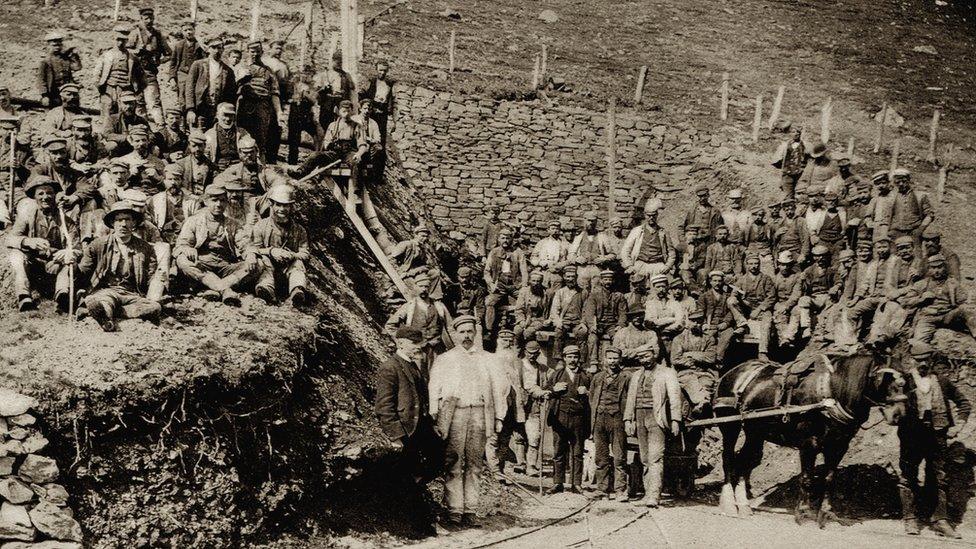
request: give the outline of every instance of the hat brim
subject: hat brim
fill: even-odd
[[[28,187],[24,190],[24,194],[29,198],[33,199],[35,195],[37,190],[42,187],[47,186],[52,187],[55,193],[62,191],[62,187],[55,181],[51,181],[33,185],[28,185]]]
[[[137,223],[141,223],[144,218],[144,213],[130,207],[124,208],[112,209],[103,216],[103,223],[108,227],[114,227],[115,218],[122,213],[131,213],[135,218]]]

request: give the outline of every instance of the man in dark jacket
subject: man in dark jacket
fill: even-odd
[[[213,125],[218,105],[222,103],[235,103],[237,99],[237,87],[233,70],[221,60],[225,43],[220,37],[212,37],[206,41],[208,57],[196,61],[190,66],[184,91],[184,99],[187,121],[190,126],[201,128],[207,128]],[[212,74],[216,70],[218,74]]]
[[[151,277],[157,270],[156,254],[153,246],[133,234],[136,227],[142,222],[143,214],[124,201],[115,203],[104,217],[104,224],[113,230],[110,234],[96,239],[86,248],[79,266],[80,274],[90,282],[90,294],[84,299],[88,314],[107,332],[117,331],[116,320],[123,318],[140,318],[157,322],[161,309],[159,303],[146,297]]]
[[[439,474],[435,461],[439,439],[433,429],[433,422],[429,414],[428,391],[428,373],[424,365],[426,361],[422,350],[423,336],[422,331],[410,326],[401,326],[395,333],[396,353],[378,367],[376,375],[375,409],[380,426],[395,448],[402,449],[403,469],[405,475],[419,482],[434,478]]]
[[[550,493],[563,492],[568,467],[571,486],[570,492],[581,493],[584,442],[588,438],[590,414],[588,391],[592,377],[580,369],[580,349],[575,345],[567,345],[563,350],[564,368],[553,376],[552,397],[548,418],[548,423],[553,429],[555,454],[554,458],[553,481],[554,485]]]
[[[597,497],[602,498],[605,494],[611,501],[619,496],[625,498],[627,494],[626,459],[626,436],[623,415],[626,404],[629,375],[622,372],[621,355],[615,347],[608,347],[605,351],[606,369],[597,373],[594,377],[590,387],[592,437],[594,445],[596,468]],[[613,459],[614,487],[610,487],[611,450]]]
[[[943,375],[936,374],[932,369],[933,348],[923,341],[913,340],[911,346],[912,362],[914,366],[908,379],[906,390],[910,395],[908,409],[898,428],[900,445],[899,464],[899,487],[905,531],[910,535],[919,535],[919,530],[916,503],[926,495],[935,499],[930,520],[931,526],[941,537],[960,538],[947,520],[945,464],[948,440],[956,437],[967,427],[971,409],[971,403],[952,381]],[[918,472],[921,461],[925,462],[925,487],[919,487]],[[954,422],[949,402],[954,404],[961,426]]]
[[[381,60],[376,63],[376,75],[372,78],[363,94],[364,98],[370,100],[374,108],[373,117],[379,127],[383,145],[385,145],[388,131],[392,132],[395,128],[394,109],[395,105],[394,88],[394,81],[388,77],[389,66],[386,62]]]
[[[59,92],[62,85],[74,81],[74,73],[82,68],[80,57],[74,48],[65,49],[63,44],[64,36],[58,32],[50,32],[45,37],[48,47],[48,54],[40,63],[37,73],[36,88],[43,106],[48,107],[57,107],[61,102]]]
[[[185,20],[181,28],[183,37],[173,45],[168,78],[175,85],[177,92],[177,108],[185,114],[185,91],[189,76],[189,70],[194,62],[205,57],[206,53],[195,37],[195,22],[191,20]]]

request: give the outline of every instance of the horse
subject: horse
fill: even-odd
[[[719,379],[713,397],[713,408],[717,417],[726,417],[744,412],[775,408],[787,400],[789,405],[814,405],[825,402],[830,403],[829,407],[804,410],[784,416],[778,415],[722,424],[724,481],[719,506],[724,514],[747,516],[752,514],[748,499],[749,476],[762,461],[764,442],[800,449],[801,462],[800,493],[794,514],[798,525],[816,515],[817,524],[823,529],[828,520],[836,520],[830,504],[830,491],[835,471],[859,428],[866,420],[872,406],[881,406],[888,424],[895,424],[905,412],[904,375],[888,366],[888,352],[882,344],[859,346],[840,355],[812,349],[785,366],[767,360],[751,360],[731,369]],[[810,372],[790,389],[784,389],[783,379],[793,368]],[[817,478],[815,470],[817,454],[823,454],[825,463],[823,479]],[[746,439],[738,452],[735,448],[741,430]]]

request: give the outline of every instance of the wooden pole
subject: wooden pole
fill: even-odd
[[[647,66],[645,65],[640,68],[637,82],[637,86],[635,91],[634,100],[634,104],[637,105],[641,104],[647,71]]]
[[[728,107],[729,85],[729,79],[730,77],[728,72],[724,72],[721,87],[721,98],[720,119],[724,121],[728,119]]]
[[[754,119],[753,124],[752,139],[753,143],[758,142],[761,122],[762,112],[762,104],[763,100],[761,92],[756,98],[756,102]]]
[[[304,16],[304,31],[301,44],[299,68],[299,74],[304,74],[308,56],[308,51],[312,38],[312,32],[313,12],[314,2],[309,1]]]
[[[250,40],[255,40],[258,38],[261,9],[261,0],[254,0],[252,7],[250,34]]]
[[[534,59],[534,66],[532,78],[532,82],[531,86],[533,91],[538,89],[540,80],[541,57],[537,54]]]
[[[887,103],[885,102],[882,107],[880,119],[880,122],[878,126],[877,134],[874,146],[873,152],[878,153],[880,152],[883,141],[885,122],[887,114]]]
[[[121,4],[121,0],[115,0],[114,6],[113,21],[116,22],[118,21],[120,12]]]
[[[608,184],[609,182],[608,215],[608,220],[616,216],[616,169],[615,165],[616,161],[616,98],[612,97],[610,103],[608,115],[607,140]]]
[[[781,108],[785,93],[785,86],[781,85],[778,89],[776,97],[773,104],[767,127],[771,131],[773,130],[781,112]]]
[[[937,193],[937,201],[941,203],[944,199],[948,173],[954,150],[954,146],[950,143],[946,148],[945,154],[938,172]]]
[[[9,141],[9,182],[7,199],[8,213],[10,220],[13,221],[15,217],[15,203],[14,199],[15,193],[15,186],[16,170],[15,166],[16,160],[16,139],[17,131],[13,129],[10,133]]]
[[[197,20],[198,4],[198,0],[190,0],[190,17],[194,24]]]
[[[939,109],[934,110],[930,129],[929,144],[929,149],[928,160],[934,163],[936,159],[935,152],[938,134],[941,113]]]
[[[358,52],[358,56],[360,60],[364,55],[365,29],[365,16],[359,14],[357,24],[357,32]]]
[[[898,165],[899,156],[900,148],[900,138],[896,138],[892,145],[889,173],[889,179],[893,181],[893,172],[897,169]]]
[[[548,82],[548,48],[546,44],[542,44],[542,48],[540,68],[540,86],[544,88]]]
[[[854,154],[854,144],[855,146],[854,136],[849,139],[847,150],[848,157],[852,159]]]
[[[829,142],[832,111],[832,98],[829,98],[822,108],[821,115],[821,141],[825,144]]]
[[[452,30],[450,34],[448,47],[449,73],[453,73],[455,69],[455,56],[456,36],[456,32]]]
[[[358,84],[358,68],[359,56],[358,33],[358,4],[357,0],[340,0],[340,25],[343,60],[343,68],[353,81],[354,84]]]

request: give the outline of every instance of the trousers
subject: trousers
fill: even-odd
[[[581,414],[560,412],[556,417],[552,426],[553,430],[555,452],[554,459],[553,480],[554,484],[560,485],[565,483],[568,468],[570,483],[575,486],[581,486],[582,482],[584,442],[586,438],[585,427],[585,417]]]
[[[196,262],[191,262],[184,256],[178,257],[176,262],[179,271],[191,279],[201,283],[209,289],[217,291],[223,291],[239,284],[251,274],[247,264],[242,261],[231,263],[214,255],[200,255]]]
[[[945,429],[937,430],[919,420],[913,419],[898,426],[898,434],[900,442],[899,457],[899,473],[898,484],[904,520],[917,519],[918,503],[926,497],[935,500],[926,502],[932,510],[931,522],[947,519],[947,500],[946,493],[945,460],[947,449],[947,435]],[[919,466],[925,461],[925,480],[924,487],[919,486],[918,478]]]
[[[539,467],[539,456],[541,436],[541,429],[544,427],[540,419],[540,412],[536,411],[527,415],[524,427],[525,432],[524,445],[525,456],[524,459],[527,469],[531,470]]]
[[[303,261],[295,260],[286,265],[274,265],[269,258],[263,258],[258,265],[256,288],[268,288],[274,295],[281,295],[276,289],[286,286],[288,296],[296,289],[306,289],[307,283],[306,267]]]
[[[644,472],[643,475],[645,498],[655,502],[659,501],[662,488],[663,476],[663,462],[666,438],[664,430],[657,424],[653,408],[637,408],[635,412],[636,429],[638,437],[639,449]]]
[[[601,492],[626,494],[627,480],[625,469],[626,447],[626,434],[621,412],[607,413],[598,411],[593,428],[593,437],[596,466],[596,478],[597,490]],[[610,488],[610,473],[612,465],[614,486]]]
[[[914,338],[921,341],[930,342],[934,337],[935,333],[938,328],[945,328],[966,333],[976,337],[976,321],[971,311],[961,308],[957,308],[943,315],[936,315],[926,314],[919,312],[916,316],[916,320],[914,330]]]
[[[46,261],[32,253],[10,248],[8,257],[14,276],[14,292],[18,298],[31,296],[32,290],[46,291],[53,287],[55,297],[69,293],[69,270],[62,265]]]
[[[769,343],[772,324],[772,315],[771,311],[765,311],[761,313],[754,319],[749,318],[753,311],[752,307],[737,296],[733,294],[728,300],[728,304],[738,326],[748,326],[753,336],[757,339],[758,349],[758,353],[767,353],[769,349]]]
[[[475,513],[479,499],[479,479],[484,468],[484,452],[487,439],[483,406],[458,407],[454,409],[447,440],[447,448],[445,456],[446,477],[445,482],[445,503],[451,513]]]
[[[515,407],[509,407],[500,432],[495,433],[493,428],[487,437],[486,454],[486,461],[491,471],[504,473],[506,458],[513,436],[517,439],[523,437],[525,432],[525,424],[517,421]],[[516,463],[523,463],[524,455],[515,452]]]
[[[90,309],[97,304],[101,304],[111,319],[121,318],[126,319],[149,318],[158,316],[161,310],[159,303],[137,293],[121,288],[102,288],[86,296],[85,301],[86,306]]]

